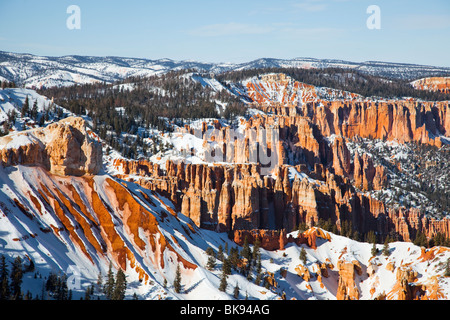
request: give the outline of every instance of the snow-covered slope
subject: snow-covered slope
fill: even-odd
[[[74,299],[82,297],[86,288],[95,283],[100,272],[105,277],[111,261],[115,270],[121,268],[126,272],[128,284],[127,299],[135,293],[142,299],[233,299],[234,286],[239,286],[239,299],[275,300],[280,299],[336,299],[349,289],[361,299],[399,299],[409,292],[421,297],[448,299],[450,292],[449,278],[444,276],[450,253],[449,248],[435,247],[427,250],[411,243],[397,242],[389,244],[389,257],[382,254],[383,245],[377,245],[378,253],[372,257],[372,244],[360,242],[315,228],[309,229],[302,236],[296,231],[289,234],[288,238],[309,237],[316,240],[308,245],[290,242],[281,250],[269,251],[260,248],[262,283],[256,284],[257,272],[253,267],[250,278],[234,268],[227,279],[228,285],[225,292],[219,290],[222,274],[223,262],[217,258],[215,268],[207,268],[209,256],[205,251],[210,247],[216,252],[225,247],[243,249],[228,238],[228,234],[200,229],[187,217],[181,214],[168,199],[137,184],[114,177],[110,166],[115,156],[113,150],[104,160],[105,170],[94,176],[87,175],[80,177],[54,175],[37,166],[0,166],[0,255],[5,255],[9,264],[19,255],[26,263],[33,262],[34,270],[24,274],[23,292],[29,290],[33,296],[43,296],[43,286],[50,273],[66,273],[70,278]],[[0,116],[5,122],[12,110],[20,114],[22,105],[27,95],[31,106],[37,101],[37,120],[46,113],[52,104],[50,100],[29,89],[0,89]],[[268,95],[268,101],[283,101],[287,97],[294,97],[305,90],[295,91],[293,85],[273,88],[271,82],[254,79],[238,86],[244,95],[251,95],[249,88],[259,87],[258,95]],[[195,149],[201,152],[188,160],[200,163],[204,141],[193,135],[179,131],[170,136],[165,134],[161,141],[172,143],[176,151]],[[36,125],[29,116],[18,117],[10,129],[14,131],[30,130]],[[20,140],[23,135],[11,134],[3,147],[10,151],[30,142]],[[201,77],[195,80],[216,90],[223,90],[221,83]],[[182,285],[181,292],[175,292],[173,284],[178,265],[181,270]],[[51,111],[45,124],[69,113],[56,105],[62,112]],[[204,120],[213,125],[214,119],[201,119],[190,123],[191,129],[200,129]],[[158,154],[153,160],[162,164],[173,154]],[[313,87],[312,92],[319,96],[327,93]],[[299,258],[303,247],[306,253],[306,262]],[[104,298],[102,294],[96,290],[95,295]],[[335,99],[336,95],[330,94],[329,99]]]
[[[255,284],[256,272],[251,279],[233,270],[227,279],[228,286],[225,292],[219,290],[222,262],[216,259],[216,265],[211,271],[206,268],[208,257],[206,251],[209,246],[216,252],[221,248],[239,247],[224,234],[197,228],[190,219],[176,212],[170,201],[155,193],[131,183],[118,180],[105,174],[89,177],[64,177],[52,175],[40,168],[18,166],[0,169],[0,236],[0,254],[5,255],[10,263],[17,256],[33,261],[35,269],[25,274],[23,290],[31,292],[33,296],[41,296],[43,283],[50,273],[65,273],[72,282],[69,286],[75,298],[81,297],[87,287],[96,283],[99,273],[106,275],[111,260],[115,268],[124,268],[128,284],[127,299],[135,293],[142,299],[233,299],[234,286],[238,285],[240,289],[239,298],[264,300],[281,299],[336,299],[343,274],[341,266],[347,263],[357,265],[354,281],[361,299],[372,299],[382,296],[396,300],[401,292],[397,280],[402,271],[408,270],[416,276],[411,286],[423,288],[428,291],[436,287],[438,298],[445,299],[450,295],[450,280],[443,276],[450,249],[438,247],[426,251],[410,243],[389,243],[389,257],[382,254],[383,245],[376,245],[380,252],[373,258],[371,253],[372,245],[352,240],[313,228],[306,231],[305,235],[314,233],[316,237],[315,247],[290,243],[283,250],[269,251],[260,248],[262,274],[272,280],[272,285]],[[175,292],[173,286],[177,266],[181,267],[182,289],[180,293]],[[309,279],[299,276],[299,265],[311,275]],[[302,247],[306,252],[306,264],[299,258]],[[295,239],[298,235],[298,231],[289,234]]]
[[[155,60],[138,58],[78,56],[46,57],[29,54],[13,53],[0,51],[0,79],[6,79],[27,87],[47,87],[100,82],[111,82],[133,76],[148,76],[174,70],[194,68],[198,70],[217,73],[225,71],[267,67],[272,68],[286,67],[291,68],[326,68],[330,67],[343,68],[348,68],[361,71],[369,74],[403,79],[415,79],[435,75],[445,75],[450,73],[450,68],[383,62],[352,62],[339,60],[306,58],[280,59],[264,58],[242,63],[208,63],[192,61],[176,61],[169,59],[159,59]]]

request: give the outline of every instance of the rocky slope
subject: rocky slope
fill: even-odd
[[[354,230],[362,236],[373,230],[383,239],[388,235],[411,242],[419,234],[426,234],[429,239],[439,233],[449,237],[449,221],[444,214],[436,218],[427,215],[427,211],[415,206],[402,207],[389,205],[374,196],[378,192],[384,193],[393,182],[392,167],[385,161],[376,160],[369,149],[356,150],[353,146],[366,139],[387,143],[429,145],[440,149],[448,144],[450,106],[448,102],[424,102],[413,100],[369,100],[346,94],[319,96],[317,87],[305,86],[282,75],[271,74],[246,82],[252,107],[260,111],[247,120],[241,119],[237,129],[219,122],[204,122],[194,128],[187,126],[178,130],[176,135],[198,139],[195,146],[180,150],[196,156],[202,164],[190,163],[186,156],[164,162],[168,157],[150,162],[117,159],[110,165],[119,176],[134,179],[144,186],[166,193],[184,215],[192,218],[198,226],[215,230],[231,232],[255,229],[284,229],[289,232],[302,223],[313,224],[330,219],[339,231],[344,221],[351,222]],[[313,94],[310,101],[304,89]],[[234,134],[238,139],[230,138]]]
[[[426,77],[428,78],[424,78],[416,80],[411,82],[412,86],[420,90],[439,91],[437,92],[449,93],[450,91],[450,77]]]
[[[201,119],[179,127],[169,134],[152,130],[162,144],[173,144],[173,149],[157,153],[149,159],[126,159],[119,156],[86,125],[89,118],[72,117],[57,121],[49,119],[42,128],[26,116],[14,121],[9,134],[0,138],[0,171],[1,251],[12,261],[16,253],[29,258],[47,276],[51,270],[67,272],[73,265],[81,269],[82,288],[77,288],[79,294],[113,263],[115,269],[125,270],[132,284],[127,296],[137,293],[141,298],[212,299],[229,299],[233,293],[219,291],[221,259],[217,260],[219,267],[208,269],[206,249],[211,246],[216,252],[224,246],[260,245],[263,284],[248,280],[258,276],[254,268],[250,278],[241,267],[257,263],[242,259],[230,275],[231,281],[246,289],[248,297],[257,299],[447,299],[450,284],[444,274],[449,252],[445,247],[420,248],[412,243],[422,233],[428,240],[440,234],[450,239],[450,221],[445,210],[432,215],[424,206],[387,202],[386,195],[410,173],[416,176],[430,171],[415,172],[399,154],[384,154],[368,141],[382,145],[425,146],[438,150],[439,157],[424,164],[425,168],[437,166],[438,161],[445,168],[445,151],[449,144],[450,102],[424,102],[413,99],[403,100],[365,99],[358,95],[329,88],[319,88],[293,80],[281,74],[269,74],[242,82],[239,86],[249,111],[248,116],[232,121],[221,119]],[[43,100],[28,89],[4,89],[0,105],[6,121],[27,95]],[[371,253],[372,243],[362,243],[373,235],[378,242],[377,249],[386,238],[404,241],[391,243],[391,256]],[[176,293],[172,286],[177,266],[181,266],[184,282],[183,293]],[[41,287],[28,275],[31,290],[39,294]],[[306,260],[298,259],[302,248],[306,250]],[[328,232],[313,226],[321,226],[334,232]],[[14,101],[19,93],[22,101]],[[233,90],[232,86],[220,90]]]
[[[256,165],[231,164],[220,166],[168,162],[164,169],[148,161],[135,162],[116,160],[115,164],[123,173],[114,177],[99,169],[94,144],[86,148],[91,142],[81,118],[68,118],[42,129],[8,135],[2,139],[11,138],[7,148],[15,161],[3,161],[0,171],[1,186],[0,207],[1,252],[10,261],[19,254],[33,262],[36,272],[46,277],[52,272],[66,272],[79,280],[79,286],[72,287],[76,297],[82,295],[85,288],[95,282],[100,272],[106,274],[109,263],[126,272],[129,285],[127,296],[137,293],[140,298],[211,299],[231,299],[233,284],[247,289],[238,296],[259,299],[445,299],[450,292],[448,280],[444,275],[445,263],[450,256],[448,249],[439,247],[426,250],[409,243],[390,243],[390,256],[370,253],[371,244],[359,242],[315,228],[301,232],[289,231],[300,220],[312,221],[326,214],[337,215],[342,220],[346,210],[359,208],[363,211],[351,213],[351,219],[370,220],[368,208],[383,217],[382,204],[359,194],[342,177],[319,165],[311,172],[304,166],[279,165],[273,176],[261,176]],[[219,266],[208,270],[206,248],[211,247],[216,251],[225,245],[241,248],[248,240],[253,247],[259,239],[262,283],[257,284],[234,268],[229,276],[229,286],[225,292],[218,291],[221,261],[217,260]],[[61,151],[70,144],[72,154],[80,155],[70,161],[59,162],[55,169],[44,164],[54,158],[61,160],[61,153],[51,153],[52,133],[63,133],[59,140]],[[37,295],[42,292],[42,280],[27,272],[23,287]],[[177,266],[182,269],[183,292],[175,293],[172,286]],[[298,259],[302,248],[306,250],[306,260]],[[26,141],[21,149],[15,148],[24,136]],[[265,226],[282,231],[265,230]],[[36,148],[34,153],[24,151]],[[258,276],[253,268],[253,278]]]
[[[64,175],[74,175],[95,174],[99,173],[103,165],[102,156],[102,146],[99,142],[90,138],[83,119],[74,117],[69,117],[60,122],[51,124],[44,128],[40,128],[32,129],[11,134],[0,138],[0,156],[1,164],[6,167],[20,164],[41,166],[52,173]]]

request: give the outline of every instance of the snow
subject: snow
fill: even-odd
[[[310,183],[319,185],[323,183],[321,181],[310,178],[308,175],[302,172],[298,172],[295,167],[291,166],[288,167],[289,173],[289,179],[292,180],[296,179],[297,177],[301,182],[303,179],[307,179],[309,183]],[[275,179],[277,178],[275,177],[274,177]]]
[[[332,145],[333,144],[335,139],[337,136],[336,134],[332,134],[329,136],[324,137],[324,138],[328,144],[328,145]]]
[[[54,86],[65,86],[80,83],[106,82],[111,83],[115,81],[134,76],[150,76],[174,70],[193,68],[203,72],[219,72],[235,70],[235,71],[253,68],[271,67],[296,68],[318,68],[339,67],[359,70],[368,74],[392,77],[399,79],[408,78],[422,78],[437,73],[448,73],[450,68],[381,62],[364,62],[358,63],[339,60],[305,58],[285,59],[274,59],[268,58],[240,63],[209,63],[194,61],[176,61],[169,59],[151,60],[147,59],[124,57],[99,57],[79,56],[47,57],[5,52],[1,52],[2,58],[0,65],[0,73],[8,76],[2,77],[21,85],[23,84],[27,87]],[[198,79],[216,90],[222,90],[221,85],[207,78]],[[238,87],[232,89],[239,91]]]
[[[422,249],[410,243],[390,243],[391,254],[388,258],[379,253],[374,259],[371,255],[372,244],[356,241],[330,233],[331,241],[318,238],[318,248],[314,249],[289,243],[284,250],[269,251],[261,249],[263,271],[274,273],[279,284],[278,289],[267,289],[255,284],[236,272],[229,276],[227,292],[220,292],[218,288],[220,281],[222,263],[218,261],[215,269],[210,271],[205,268],[207,261],[206,249],[211,246],[216,252],[220,245],[236,246],[226,234],[197,228],[191,220],[179,213],[174,218],[167,208],[175,210],[171,202],[163,197],[130,182],[121,181],[134,196],[159,222],[159,229],[179,255],[198,266],[195,270],[183,269],[183,292],[176,295],[171,287],[174,277],[177,259],[174,253],[167,250],[163,253],[164,267],[158,267],[156,254],[149,249],[150,245],[142,229],[140,234],[145,240],[145,250],[134,247],[115,202],[111,201],[109,191],[102,187],[107,179],[120,172],[110,164],[113,160],[122,157],[113,150],[105,156],[106,172],[94,178],[97,192],[109,207],[115,210],[113,217],[116,231],[136,257],[136,261],[150,276],[150,283],[140,283],[139,276],[129,263],[126,271],[129,283],[128,296],[137,293],[141,299],[232,299],[232,290],[237,283],[241,290],[240,299],[247,293],[250,299],[279,299],[283,291],[288,299],[335,299],[339,277],[337,267],[339,260],[358,261],[362,266],[363,272],[356,280],[362,299],[372,299],[380,294],[392,291],[396,273],[386,269],[390,263],[398,267],[408,265],[418,272],[420,282],[428,281],[435,275],[442,275],[442,264],[450,255],[447,250],[434,261],[422,261],[419,257]],[[98,273],[106,274],[109,263],[109,257],[98,255],[92,247],[86,248],[95,261],[90,261],[66,232],[42,232],[62,225],[57,216],[49,210],[37,193],[41,184],[54,188],[65,194],[69,194],[67,186],[73,186],[87,202],[82,178],[51,177],[43,169],[21,166],[7,168],[0,167],[0,254],[6,254],[10,263],[18,253],[23,256],[28,255],[35,262],[37,271],[45,276],[54,271],[75,275],[82,285],[75,290],[75,298],[84,295],[84,288],[97,280]],[[159,163],[163,169],[167,159],[180,159],[192,163],[204,163],[205,142],[203,138],[187,133],[174,132],[170,135],[161,136],[162,142],[172,143],[173,149],[163,154],[154,155],[150,160]],[[18,88],[0,90],[0,121],[7,120],[7,113],[14,109],[19,112],[26,96],[30,97],[30,107],[36,101],[41,112],[51,101],[29,89]],[[307,251],[307,268],[313,274],[317,273],[316,264],[329,260],[333,265],[327,278],[322,276],[322,284],[315,275],[308,283],[297,275],[295,269],[300,264],[299,255],[302,247]],[[30,85],[63,85],[75,82],[93,81],[90,77],[75,75],[67,72],[43,78],[36,77]],[[0,138],[0,149],[17,148],[34,142],[34,137],[25,131]],[[42,279],[34,279],[32,274],[26,274],[24,286],[35,294],[41,294]],[[122,68],[98,63],[97,68],[103,72],[129,75],[137,71],[132,68]],[[217,91],[224,90],[224,86],[212,78],[193,76],[194,80]],[[321,184],[319,180],[315,180],[289,166],[289,179],[307,179],[310,183]],[[386,142],[392,144],[394,151],[391,157],[404,160],[408,153],[397,142]],[[29,209],[32,219],[23,214],[14,203],[16,198]],[[211,119],[199,119],[189,124],[191,128],[200,129],[203,121],[210,123]],[[450,284],[441,278],[442,290],[447,298],[450,293]],[[266,90],[277,102],[281,99],[277,92],[267,86]],[[247,90],[233,84],[232,91],[247,96]],[[134,84],[120,84],[115,87],[126,90],[133,90]],[[357,150],[365,151],[356,144],[349,143],[349,150],[353,153]],[[150,205],[137,195],[144,192],[152,200]],[[377,272],[369,277],[365,271],[374,264]],[[88,68],[84,73],[94,76],[100,73]],[[40,208],[30,199],[30,194],[35,194]],[[217,107],[225,110],[226,104],[216,100]],[[82,232],[76,231],[84,243],[88,242]],[[331,144],[335,140],[335,134],[325,138]],[[163,66],[152,65],[152,70],[165,70]],[[384,145],[379,141],[373,147],[380,150]],[[256,114],[262,111],[249,108],[249,114]],[[169,282],[168,288],[163,287],[164,279]],[[192,148],[196,151],[194,156],[189,155]],[[72,219],[71,224],[75,227],[78,222]],[[242,131],[245,127],[241,123],[238,130]],[[297,230],[289,235],[296,238]],[[282,269],[287,271],[286,276],[282,276]],[[376,245],[381,252],[382,245]],[[115,109],[122,112],[124,107]],[[35,63],[46,61],[37,59]],[[94,237],[101,238],[98,232]],[[386,194],[393,190],[384,190]],[[195,231],[187,232],[191,227]]]
[[[217,92],[218,91],[226,90],[226,89],[217,79],[213,78],[206,78],[199,75],[192,75],[191,77],[194,81],[198,82],[204,87],[209,87],[215,91]]]
[[[450,250],[445,250],[430,261],[419,259],[422,249],[411,243],[401,242],[390,243],[390,256],[386,257],[381,253],[383,245],[376,245],[380,252],[374,259],[371,255],[372,244],[360,242],[324,231],[330,237],[330,241],[317,237],[317,249],[288,242],[284,250],[268,251],[260,248],[262,271],[273,273],[278,284],[277,288],[266,289],[263,284],[257,285],[234,270],[228,277],[228,286],[226,292],[219,291],[222,263],[217,259],[215,268],[211,271],[205,268],[208,257],[205,251],[209,246],[217,252],[220,246],[238,247],[226,234],[198,228],[189,218],[178,213],[176,217],[166,211],[168,207],[174,209],[170,201],[133,183],[122,181],[140,204],[158,219],[158,228],[176,252],[184,258],[198,266],[195,270],[182,268],[182,293],[174,293],[171,285],[174,279],[177,259],[173,252],[166,249],[163,254],[164,267],[154,261],[158,259],[151,249],[142,250],[134,246],[119,215],[115,213],[116,230],[136,257],[135,263],[139,264],[151,278],[147,283],[139,282],[139,276],[129,264],[126,270],[128,285],[127,296],[131,297],[134,292],[142,299],[196,299],[231,300],[236,283],[240,289],[240,300],[248,294],[249,299],[268,300],[278,300],[284,292],[287,299],[335,299],[339,280],[338,261],[358,261],[363,271],[355,280],[362,299],[373,299],[381,293],[390,294],[395,298],[396,268],[410,267],[419,274],[417,283],[429,283],[435,275],[442,275],[444,271],[442,264],[450,255]],[[27,255],[34,260],[37,273],[45,277],[51,272],[64,272],[79,282],[79,286],[74,288],[74,299],[82,297],[87,286],[96,282],[99,272],[106,276],[110,259],[97,254],[93,248],[87,246],[94,263],[89,260],[74,243],[67,232],[61,231],[57,233],[41,231],[62,224],[42,202],[40,211],[29,198],[30,192],[40,199],[36,192],[42,183],[50,189],[57,188],[64,194],[69,194],[66,186],[71,185],[82,194],[84,178],[51,176],[40,168],[19,166],[0,169],[0,254],[4,254],[10,262],[18,255]],[[107,189],[101,187],[107,179],[115,179],[106,174],[94,177],[97,192],[109,207],[116,208]],[[23,286],[25,290],[30,290],[34,296],[41,293],[43,279],[34,279],[33,273],[26,273]],[[299,258],[302,247],[306,252],[307,260],[305,266],[312,275],[309,283],[298,276],[295,268],[302,263]],[[34,219],[28,218],[11,202],[16,197],[29,209]],[[331,263],[327,277],[323,276],[319,281],[317,265],[325,262]],[[450,286],[444,278],[439,278],[441,289],[447,298],[450,294]],[[142,192],[151,199],[151,204],[138,196]],[[369,277],[367,270],[372,265],[377,270]],[[77,232],[82,241],[88,243],[81,232]],[[395,265],[394,272],[387,269],[388,264]],[[299,231],[294,231],[287,236],[297,237]],[[166,278],[168,286],[164,288],[163,283]],[[317,232],[314,227],[306,232]],[[298,175],[297,171],[291,171],[292,175]]]
[[[36,140],[31,136],[26,134],[20,133],[22,134],[8,135],[10,136],[0,137],[0,150],[3,149],[17,149],[23,146],[31,144],[36,142]]]

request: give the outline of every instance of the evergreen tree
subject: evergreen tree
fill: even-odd
[[[120,269],[119,269],[116,275],[115,287],[114,290],[112,300],[124,300],[127,284],[125,273]]]
[[[27,95],[23,105],[22,106],[21,112],[21,116],[24,117],[28,115],[29,111],[30,108],[28,95]]]
[[[372,230],[370,230],[365,236],[365,241],[371,243],[376,243],[376,236],[374,231]]]
[[[224,272],[222,272],[222,275],[219,287],[219,290],[225,292],[227,287],[227,277],[228,277],[226,273]]]
[[[415,245],[420,246],[427,247],[428,245],[428,241],[426,235],[423,233],[421,232],[417,234],[416,237],[413,242]]]
[[[67,281],[67,277],[64,273],[59,279],[58,287],[57,298],[59,300],[68,300],[68,292]]]
[[[86,287],[85,291],[84,300],[91,300],[91,292],[90,287]]]
[[[22,259],[18,255],[14,260],[13,264],[10,277],[11,277],[11,289],[12,299],[15,300],[21,300],[22,293],[21,288],[22,283],[23,273]]]
[[[445,274],[444,274],[446,277],[450,277],[450,258],[448,258],[446,263]]]
[[[251,259],[251,249],[248,242],[247,236],[245,236],[243,247],[242,251],[241,252],[242,257],[247,259],[250,263]]]
[[[371,250],[371,254],[372,256],[376,256],[376,255],[378,251],[376,247],[376,243],[374,241],[373,246]]]
[[[302,247],[299,258],[303,263],[303,265],[306,265],[307,260],[306,251],[303,247]]]
[[[388,237],[386,237],[386,238],[383,249],[383,255],[388,256],[390,255],[389,245],[388,241]]]
[[[213,249],[210,247],[209,246],[206,250],[206,254],[210,256],[215,257],[215,254],[214,249]]]
[[[31,111],[30,110],[30,114],[31,118],[36,121],[38,113],[38,111],[37,100],[34,101]]]
[[[224,254],[222,245],[219,245],[218,249],[217,258],[219,261],[223,261],[224,259]]]
[[[252,258],[255,262],[257,259],[260,254],[260,242],[261,244],[259,237],[257,237],[254,243],[254,245],[252,254]]]
[[[0,300],[8,300],[10,297],[10,289],[8,279],[8,270],[5,257],[3,254],[0,259]]]
[[[231,275],[231,264],[229,260],[230,259],[224,259],[222,266],[222,270],[225,274],[230,275]]]
[[[48,292],[52,293],[56,291],[58,278],[56,274],[52,272],[50,272],[45,285],[45,290]]]
[[[111,300],[112,298],[115,286],[115,283],[114,274],[112,270],[112,263],[110,263],[108,272],[106,282],[104,286],[104,292],[107,299]]]
[[[239,255],[239,251],[238,248],[234,247],[233,246],[230,250],[229,259],[230,262],[232,267],[236,269],[238,265],[240,259]]]
[[[100,271],[98,275],[97,282],[97,292],[102,292],[103,286],[103,279],[101,271]]]
[[[261,254],[258,254],[256,268],[256,273],[259,274],[260,274],[262,269],[261,258]]]
[[[252,271],[252,267],[250,265],[247,271],[246,270],[247,274],[247,278],[246,276],[247,281],[251,282],[253,279]]]
[[[173,282],[174,289],[176,293],[180,293],[181,291],[181,274],[179,265],[177,265],[176,273],[174,283]]]
[[[255,283],[256,285],[260,285],[260,284],[262,280],[262,274],[260,273],[258,273],[255,279]]]
[[[238,283],[236,283],[234,290],[234,291],[233,295],[235,299],[238,299],[239,297],[240,289],[238,285]]]
[[[206,268],[211,271],[212,270],[215,268],[216,264],[215,258],[211,256],[209,256],[208,259],[207,263]]]

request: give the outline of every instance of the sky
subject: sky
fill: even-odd
[[[206,62],[224,62],[239,63],[261,58],[276,58],[289,59],[299,57],[309,57],[323,59],[338,59],[357,62],[370,61],[398,62],[450,67],[450,0],[430,0],[424,1],[406,0],[239,0],[218,1],[214,0],[166,1],[140,0],[89,0],[0,0],[0,50],[48,56],[79,55],[132,57],[154,59],[192,60]],[[70,5],[78,5],[79,15],[67,10]],[[79,21],[79,28],[68,28],[67,21],[72,24]],[[377,5],[379,12],[367,11],[370,5]],[[368,19],[370,24],[379,28],[368,28]]]

